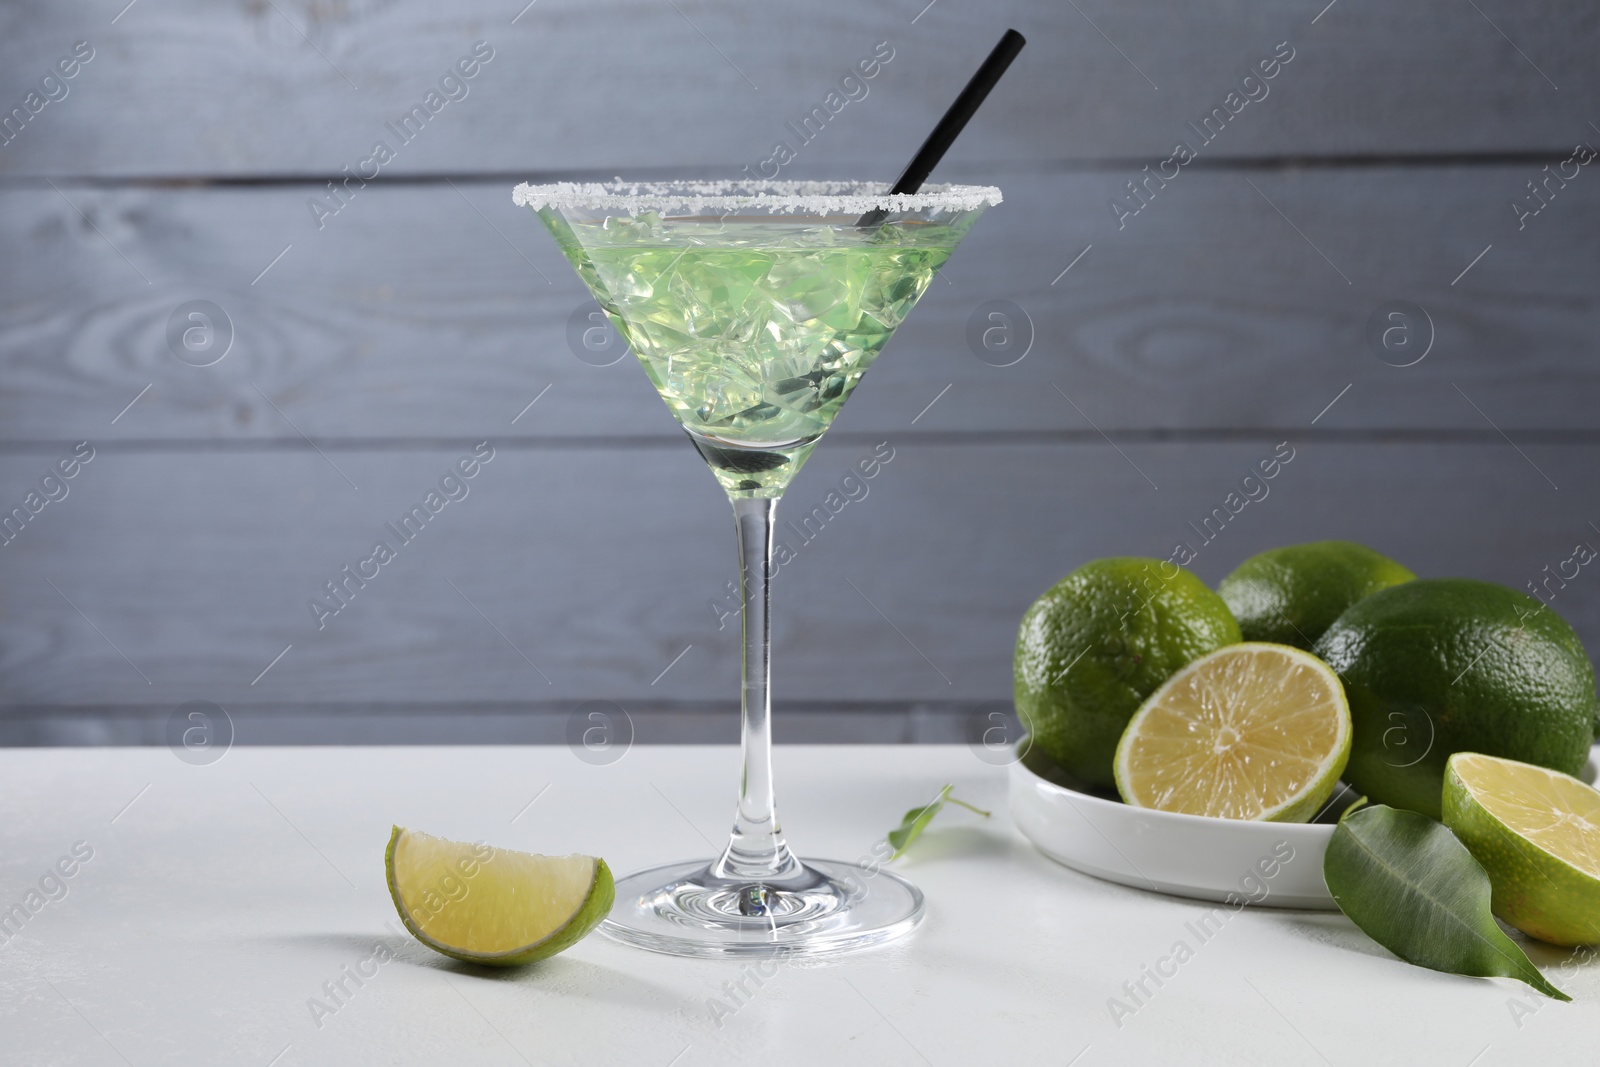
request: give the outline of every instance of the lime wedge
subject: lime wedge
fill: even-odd
[[[1476,753],[1456,753],[1447,763],[1442,798],[1444,821],[1489,874],[1492,890],[1491,908],[1496,915],[1530,936],[1561,946],[1600,943],[1600,792],[1571,776],[1537,766]]]
[[[1222,647],[1180,669],[1148,698],[1129,722],[1115,754],[1115,782],[1124,801],[1134,806],[1220,818],[1292,822],[1309,821],[1332,792],[1350,753],[1352,727],[1343,687],[1328,665],[1302,650],[1278,644],[1248,642]]]
[[[589,934],[609,912],[614,898],[613,876],[605,862],[597,857],[578,855],[551,857],[447,840],[395,826],[385,855],[389,890],[404,925],[421,942],[439,952],[463,961],[498,966],[525,964],[557,954]]]

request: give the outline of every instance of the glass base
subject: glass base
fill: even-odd
[[[809,859],[798,876],[769,884],[717,878],[706,861],[679,862],[638,872],[616,881],[616,903],[600,930],[618,941],[657,952],[690,957],[820,957],[847,953],[879,945],[908,934],[924,916],[924,897],[914,885],[891,873],[841,861]]]

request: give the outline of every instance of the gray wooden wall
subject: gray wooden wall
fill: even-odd
[[[869,377],[784,502],[791,515],[812,509],[858,457],[887,440],[895,458],[777,577],[776,671],[782,736],[941,736],[939,722],[1007,698],[1015,621],[1037,593],[1089,557],[1201,547],[1193,569],[1213,582],[1249,553],[1297,539],[1356,538],[1428,575],[1471,574],[1520,586],[1600,537],[1600,367],[1595,358],[1600,166],[1569,162],[1578,144],[1600,145],[1599,10],[1552,0],[985,3],[588,0],[257,2],[35,0],[0,7],[0,109],[22,108],[0,152],[0,509],[11,510],[82,440],[94,455],[0,551],[0,742],[149,739],[174,706],[201,699],[229,708],[244,740],[553,737],[578,701],[609,700],[635,714],[643,737],[725,737],[738,679],[736,628],[713,608],[734,568],[728,506],[632,361],[580,360],[567,339],[587,297],[540,226],[509,200],[517,179],[735,174],[762,159],[881,40],[894,56],[784,171],[786,176],[892,177],[1006,25],[1025,32],[1030,45],[936,176],[1001,185],[1007,200],[983,219]],[[306,603],[483,439],[495,459],[320,631]],[[1209,545],[1187,530],[1283,441],[1295,458]],[[1017,364],[968,345],[969,323],[989,301],[1010,301],[1031,321],[1031,350]],[[409,144],[386,130],[482,40],[493,55]],[[223,309],[232,347],[175,356],[169,326],[199,299]],[[306,204],[381,139],[395,158],[321,225]],[[1261,59],[1292,57],[1208,145],[1192,131]],[[1109,203],[1181,141],[1198,154],[1121,225]],[[1600,652],[1600,575],[1584,570],[1553,603]],[[1368,341],[1368,320],[1409,301],[1416,363]],[[81,40],[94,51],[70,79],[39,84]]]

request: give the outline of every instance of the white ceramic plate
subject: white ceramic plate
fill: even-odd
[[[1046,856],[1083,873],[1132,887],[1205,900],[1235,902],[1248,899],[1259,905],[1293,908],[1336,909],[1322,877],[1323,856],[1333,830],[1333,825],[1253,822],[1220,819],[1142,809],[1066,786],[1066,777],[1038,753],[1031,752],[1010,766],[1010,809],[1017,826]]]
[[[1010,766],[1010,808],[1017,826],[1045,855],[1077,871],[1128,886],[1203,900],[1233,902],[1247,899],[1260,906],[1328,910],[1336,908],[1323,880],[1323,857],[1334,827],[1331,823],[1304,824],[1255,822],[1219,819],[1142,809],[1071,787],[1068,777],[1039,753],[1030,752]],[[1334,799],[1325,818],[1334,819],[1356,796],[1346,791],[1346,797]],[[1593,753],[1582,777],[1595,781],[1596,759]]]

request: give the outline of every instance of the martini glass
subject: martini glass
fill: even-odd
[[[875,945],[911,931],[923,914],[923,896],[911,883],[878,867],[884,856],[858,863],[798,859],[783,837],[775,810],[771,763],[769,584],[775,511],[780,497],[892,334],[984,208],[1001,202],[998,189],[939,185],[906,196],[875,182],[632,184],[518,185],[514,200],[535,210],[627,343],[732,502],[738,537],[743,644],[742,773],[729,843],[719,856],[641,870],[616,882],[616,905],[601,929],[621,942],[687,956],[826,955]]]

